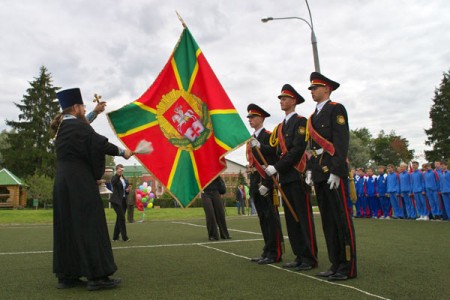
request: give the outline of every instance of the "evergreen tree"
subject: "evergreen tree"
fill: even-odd
[[[435,88],[435,93],[429,115],[432,123],[431,128],[425,131],[429,139],[424,143],[433,147],[433,149],[429,151],[425,151],[425,154],[428,161],[433,161],[446,159],[450,158],[450,86],[450,71],[443,74],[444,76],[439,88]]]
[[[3,161],[3,165],[9,169],[19,177],[27,177],[36,173],[52,177],[54,176],[55,164],[55,156],[54,147],[50,142],[52,134],[49,130],[52,119],[59,111],[59,104],[54,101],[56,98],[56,93],[60,88],[52,86],[52,82],[51,75],[44,66],[42,66],[38,77],[33,81],[29,83],[31,87],[27,89],[26,93],[20,103],[13,103],[20,109],[19,121],[6,120],[6,124],[13,129],[7,136],[7,142],[10,147],[5,149],[0,149]]]

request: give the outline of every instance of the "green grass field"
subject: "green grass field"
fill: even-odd
[[[327,269],[329,265],[319,215],[315,219],[319,250],[320,265],[318,269],[302,273],[283,270],[280,264],[262,266],[249,262],[249,258],[260,255],[262,244],[257,217],[236,216],[235,210],[228,208],[227,222],[233,240],[208,242],[202,208],[191,208],[186,210],[174,209],[152,210],[146,214],[146,222],[126,224],[132,241],[128,243],[120,242],[113,244],[115,259],[119,269],[115,276],[124,279],[117,289],[89,292],[83,287],[64,290],[56,290],[56,280],[52,272],[52,239],[51,210],[0,211],[0,262],[1,278],[0,299],[220,299],[424,299],[450,299],[450,222],[429,222],[359,219],[355,220],[358,256],[358,278],[337,284],[327,282],[314,276],[317,271]],[[294,258],[286,238],[286,250],[283,259],[288,262]],[[106,209],[110,232],[112,231],[114,215],[112,210]]]

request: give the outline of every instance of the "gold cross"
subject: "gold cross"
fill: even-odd
[[[99,103],[102,97],[102,96],[95,93],[94,95],[94,99],[93,102]]]

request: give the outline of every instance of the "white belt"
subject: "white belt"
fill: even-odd
[[[313,155],[320,155],[324,152],[323,148],[318,148],[320,149],[313,149],[312,151]]]

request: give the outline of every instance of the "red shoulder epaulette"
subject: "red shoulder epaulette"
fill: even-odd
[[[329,104],[334,105],[340,104],[339,103],[332,101],[330,101]]]
[[[268,130],[265,130],[266,133],[271,134],[272,132]]]

